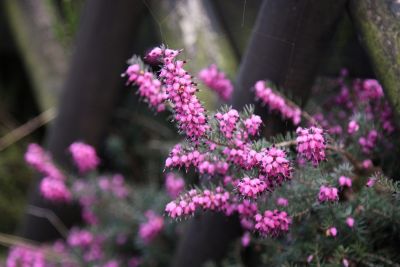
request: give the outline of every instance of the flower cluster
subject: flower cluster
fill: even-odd
[[[211,89],[215,91],[219,96],[219,97],[225,101],[229,100],[233,91],[233,86],[230,80],[226,78],[225,74],[223,72],[219,71],[216,65],[214,63],[207,68],[206,68],[200,71],[199,75],[198,75],[200,80]]]
[[[297,135],[296,141],[297,143],[297,152],[302,156],[313,163],[314,166],[318,165],[319,162],[325,160],[326,156],[325,150],[326,148],[325,140],[323,134],[323,130],[319,128],[313,126],[309,128],[304,128],[298,127],[296,131]]]
[[[168,95],[168,99],[173,105],[174,113],[174,117],[178,124],[181,131],[185,132],[187,136],[193,139],[197,139],[202,136],[208,131],[209,127],[207,123],[207,118],[204,107],[202,105],[195,94],[197,90],[196,84],[192,81],[192,77],[183,67],[186,61],[176,60],[176,58],[180,51],[162,48],[161,49],[162,53],[161,54],[162,68],[159,74],[159,78],[165,87]]]
[[[364,153],[367,154],[371,153],[375,147],[378,137],[378,132],[375,130],[371,130],[368,134],[367,136],[359,138],[359,143]]]
[[[347,130],[349,134],[353,134],[359,130],[359,123],[358,125],[357,121],[353,120],[351,120],[348,125],[348,130]]]
[[[255,225],[255,229],[259,231],[263,235],[273,236],[277,236],[288,231],[291,223],[291,219],[286,212],[282,211],[275,210],[273,211],[267,210],[262,214],[256,214],[255,217],[256,224]]]
[[[156,78],[152,72],[142,69],[139,64],[135,63],[128,67],[125,73],[128,77],[128,84],[135,83],[138,87],[138,93],[140,97],[144,99],[144,101],[148,103],[149,106],[153,108],[158,112],[165,111],[165,103],[164,103],[168,96],[167,96],[165,88],[162,85],[160,81]]]
[[[301,110],[297,107],[291,105],[284,100],[286,99],[277,93],[263,81],[259,81],[254,85],[255,91],[256,99],[261,101],[264,105],[268,106],[268,107],[271,112],[274,111],[279,113],[283,119],[287,119],[292,121],[294,125],[298,125],[301,121]]]
[[[229,111],[223,114],[222,115],[219,111],[215,116],[219,124],[220,130],[223,135],[228,139],[231,139],[236,128],[236,125],[239,119],[239,115],[238,111],[234,109],[230,109]]]
[[[162,230],[164,226],[164,222],[163,217],[162,217],[158,215],[153,211],[149,210],[145,212],[145,217],[147,218],[146,222],[142,223],[139,227],[139,235],[142,240],[146,244],[150,243],[153,239],[157,237],[158,235]]]
[[[253,115],[245,120],[244,123],[248,134],[253,136],[257,134],[262,123],[261,117],[253,114]]]
[[[128,189],[125,184],[125,180],[123,176],[119,174],[116,174],[111,177],[104,177],[106,176],[99,177],[98,184],[100,189],[104,191],[108,191],[112,192],[115,197],[120,198],[125,198],[128,194],[129,193]]]
[[[165,187],[167,192],[171,198],[175,198],[179,196],[179,195],[183,190],[185,186],[185,182],[183,178],[179,176],[172,172],[170,172],[165,175]]]
[[[14,246],[16,247],[12,247],[8,255],[6,265],[8,267],[27,267],[38,266],[42,266],[44,267],[49,265],[47,264],[46,263],[45,256],[42,250],[38,249],[28,248],[26,248],[22,246]]]
[[[95,150],[93,147],[87,144],[80,142],[74,142],[69,146],[69,150],[76,165],[81,173],[82,173],[93,170],[97,167],[100,162]]]
[[[271,184],[281,185],[283,181],[290,179],[292,170],[291,165],[284,150],[275,147],[271,147],[267,149],[263,149],[256,157],[258,159],[260,166],[260,170],[263,175],[269,180]]]
[[[248,177],[244,177],[237,185],[237,187],[239,192],[242,196],[251,198],[255,198],[259,195],[269,189],[268,184],[261,180],[257,178],[252,179]]]
[[[343,187],[350,187],[352,186],[352,182],[351,178],[344,176],[340,176],[338,182],[339,180],[339,185]]]
[[[322,186],[321,185],[320,190],[318,196],[319,203],[320,202],[333,202],[339,200],[338,189],[334,187]]]
[[[169,202],[166,206],[165,210],[171,218],[185,217],[189,216],[193,214],[197,208],[201,208],[204,210],[220,211],[225,212],[227,211],[229,206],[230,194],[221,187],[218,187],[213,190],[209,190],[207,189],[203,191],[193,189],[182,195],[178,199],[174,201]]]
[[[39,145],[35,144],[30,144],[25,154],[25,161],[36,170],[46,176],[41,180],[40,187],[40,191],[43,197],[46,199],[57,202],[67,202],[71,200],[71,193],[65,183],[65,177],[63,173],[56,167],[51,158]]]

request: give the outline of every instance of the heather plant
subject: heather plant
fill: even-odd
[[[150,58],[153,66],[158,65],[161,70],[154,72],[137,57],[132,58],[126,74],[129,84],[136,84],[137,75],[147,75],[158,81],[165,95],[164,103],[171,112],[180,132],[185,136],[184,140],[173,147],[165,163],[166,169],[176,168],[185,170],[194,169],[199,175],[200,183],[182,194],[166,205],[165,211],[170,218],[185,219],[200,211],[215,211],[230,216],[237,213],[243,229],[242,246],[251,246],[258,251],[255,262],[269,266],[278,266],[288,264],[338,266],[386,264],[395,266],[398,259],[394,248],[399,241],[398,225],[400,214],[398,208],[399,184],[386,176],[381,168],[382,156],[387,148],[395,148],[395,141],[391,136],[396,130],[391,109],[384,97],[382,88],[376,79],[347,79],[347,71],[342,71],[340,77],[331,83],[340,92],[327,99],[320,107],[312,109],[314,115],[301,108],[282,94],[273,84],[267,81],[256,81],[253,90],[255,97],[269,112],[276,113],[297,127],[296,131],[266,140],[260,136],[261,118],[254,113],[252,107],[248,106],[241,112],[225,105],[214,113],[206,111],[196,96],[197,85],[192,75],[185,70],[185,61],[179,59],[180,51],[157,46],[145,58]],[[144,101],[151,103],[150,99],[143,97]],[[241,255],[231,255],[235,259]],[[239,251],[234,248],[231,254]],[[269,122],[264,122],[266,128]]]
[[[182,52],[162,46],[152,49],[142,60],[134,55],[124,75],[129,85],[135,85],[138,96],[156,112],[169,112],[183,138],[181,142],[173,146],[165,160],[165,173],[164,190],[154,185],[134,185],[127,183],[121,174],[98,174],[97,167],[102,163],[92,146],[76,141],[68,149],[78,171],[74,174],[64,171],[53,162],[51,156],[35,143],[30,145],[25,156],[26,162],[44,176],[39,188],[42,196],[49,201],[61,203],[76,201],[80,204],[84,223],[69,230],[61,230],[64,239],[42,247],[16,246],[10,250],[6,266],[166,266],[170,261],[182,221],[202,212],[219,212],[232,219],[238,218],[242,229],[241,238],[234,242],[223,263],[224,266],[374,266],[398,266],[399,259],[396,249],[400,237],[399,183],[384,175],[386,168],[391,165],[386,150],[395,151],[397,145],[393,137],[397,130],[391,109],[384,97],[382,88],[376,80],[349,79],[345,70],[336,80],[327,83],[332,89],[330,96],[305,110],[289,99],[269,81],[254,81],[253,96],[268,112],[277,114],[294,126],[294,131],[267,139],[261,136],[262,128],[268,126],[250,105],[240,111],[228,106],[223,106],[214,112],[207,111],[197,96],[197,80],[185,68],[186,61],[180,59]],[[214,64],[199,73],[199,79],[226,101],[232,93],[233,86],[222,72]],[[199,179],[195,184],[187,185],[188,181],[175,170],[182,172],[195,171]]]

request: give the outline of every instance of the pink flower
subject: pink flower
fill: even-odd
[[[261,214],[255,214],[254,220],[256,221],[255,228],[260,234],[268,236],[277,236],[283,233],[288,231],[291,223],[292,222],[290,217],[288,217],[287,213],[283,211],[273,210],[275,211],[266,210],[263,215]]]
[[[328,236],[336,237],[338,233],[337,229],[335,228],[337,227],[331,227],[327,229],[326,234]]]
[[[239,183],[237,184],[237,188],[240,194],[245,197],[253,198],[257,198],[257,196],[269,189],[268,188],[268,185],[263,181],[257,178],[250,179],[249,177],[244,177],[246,178],[241,179]]]
[[[36,266],[40,267],[44,266],[48,266],[49,263],[46,262],[45,253],[41,249],[37,248],[30,248],[22,246],[13,246],[10,250],[8,256],[7,255],[6,266],[9,267],[25,267]]]
[[[369,159],[367,159],[362,162],[362,166],[364,169],[368,169],[374,166],[373,165],[373,164],[371,160]]]
[[[261,173],[265,175],[271,185],[272,184],[281,185],[283,181],[291,179],[291,175],[292,169],[289,160],[287,159],[286,152],[278,148],[272,147],[263,150],[255,156],[258,161],[259,161]]]
[[[69,146],[69,150],[73,158],[74,162],[78,168],[81,173],[82,173],[93,170],[97,167],[100,162],[95,150],[93,147],[87,144],[80,142],[74,142]]]
[[[263,81],[258,81],[255,85],[255,91],[256,99],[261,101],[264,105],[268,106],[269,110],[272,112],[274,111],[279,113],[283,119],[287,119],[292,120],[294,125],[298,125],[301,120],[301,111],[298,107],[293,107],[287,103],[283,97],[277,93],[271,88],[266,86],[266,83]]]
[[[344,258],[342,261],[342,263],[344,267],[348,267],[349,265],[349,261],[348,260]]]
[[[147,219],[144,223],[140,224],[139,229],[139,235],[145,244],[149,244],[151,241],[155,239],[162,230],[164,226],[164,222],[163,217],[159,216],[154,212],[150,210],[149,210],[147,211],[146,211],[145,215]]]
[[[211,191],[207,189],[203,191],[199,191],[195,189],[190,190],[186,194],[182,195],[177,199],[167,204],[165,210],[171,218],[185,217],[193,215],[193,214],[197,208],[201,208],[204,210],[227,212],[229,206],[230,194],[221,187],[218,187]]]
[[[319,202],[333,202],[338,200],[339,198],[338,193],[338,189],[334,187],[321,186],[320,189],[318,197]]]
[[[307,258],[307,263],[311,263],[314,257],[313,255],[309,255]]]
[[[227,79],[224,73],[218,70],[217,65],[213,64],[206,68],[200,71],[199,75],[198,75],[201,81],[211,89],[218,93],[219,97],[225,101],[229,100],[233,91],[233,86],[229,79]]]
[[[287,204],[289,204],[287,199],[282,197],[279,197],[276,202],[277,205],[279,206],[283,206],[285,207],[289,205]]]
[[[157,112],[161,112],[165,110],[165,106],[164,102],[168,97],[166,90],[162,85],[162,83],[155,77],[153,73],[146,71],[141,68],[139,64],[133,64],[128,67],[125,73],[128,77],[128,84],[132,83],[138,86],[138,93],[141,98],[152,108],[154,108]]]
[[[251,239],[250,232],[246,231],[242,236],[241,239],[241,243],[243,247],[248,247],[251,241]]]
[[[248,134],[253,136],[257,134],[262,123],[261,117],[253,114],[251,117],[247,118],[244,122],[246,129],[246,130]]]
[[[219,113],[218,112],[215,116],[219,124],[219,128],[221,132],[227,139],[231,139],[236,128],[236,123],[237,123],[239,119],[239,115],[238,111],[234,109],[230,109],[229,111],[223,114]]]
[[[325,140],[323,134],[323,130],[319,128],[315,127],[305,128],[298,127],[296,131],[297,135],[298,135],[296,139],[297,145],[297,152],[302,156],[306,158],[307,160],[312,162],[315,167],[318,163],[325,160],[326,156],[325,151],[326,147]]]
[[[353,134],[359,130],[359,123],[358,125],[357,121],[353,120],[351,120],[348,125],[348,132],[349,134]]]
[[[40,191],[43,197],[46,199],[57,202],[67,202],[71,201],[72,196],[69,190],[65,184],[63,180],[58,179],[50,177],[44,177],[41,182],[40,185]]]
[[[51,156],[44,151],[43,148],[36,144],[29,144],[27,150],[25,154],[25,161],[32,167],[39,172],[45,175],[46,176],[61,180],[65,180],[65,176],[62,173],[54,164],[51,158]]]
[[[67,243],[72,247],[87,247],[91,245],[94,241],[94,237],[92,233],[86,230],[80,230],[76,228],[75,228],[70,231],[70,232],[67,239]]]
[[[348,186],[346,187],[351,187],[352,185],[352,180],[349,178],[344,176],[340,176],[339,179],[339,185],[343,187]]]
[[[367,154],[371,153],[372,151],[375,147],[378,137],[378,132],[375,130],[371,130],[366,137],[364,136],[359,138],[359,143],[364,153]]]
[[[376,178],[372,177],[370,178],[369,178],[366,184],[367,187],[373,187],[375,184],[377,180]]]
[[[373,79],[367,79],[363,81],[363,85],[361,93],[360,91],[360,96],[362,100],[369,100],[378,99],[384,96],[382,87],[377,80]]]
[[[171,172],[169,173],[167,173],[165,177],[165,187],[167,191],[167,192],[171,198],[175,198],[179,196],[179,195],[183,190],[185,186],[185,183],[182,177],[178,176],[175,174]]]
[[[350,217],[347,217],[346,220],[346,224],[351,228],[353,228],[355,222],[354,218]]]

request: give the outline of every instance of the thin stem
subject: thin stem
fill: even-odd
[[[55,108],[50,108],[27,122],[24,124],[14,129],[0,139],[0,151],[1,151],[28,135],[40,127],[46,124],[55,118],[56,114]]]
[[[31,205],[29,205],[27,209],[27,213],[37,217],[39,217],[47,219],[56,229],[64,238],[67,238],[68,234],[68,229],[64,224],[54,212],[48,209],[46,209]]]

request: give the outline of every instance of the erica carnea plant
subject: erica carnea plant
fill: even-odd
[[[260,136],[260,128],[269,124],[255,114],[251,105],[240,111],[224,106],[214,113],[207,111],[196,96],[197,86],[195,78],[185,69],[185,61],[180,59],[181,50],[174,50],[161,46],[153,49],[144,57],[157,67],[154,72],[137,57],[132,58],[125,74],[129,83],[138,86],[140,97],[157,111],[160,103],[171,112],[179,130],[185,137],[183,141],[173,147],[165,162],[165,169],[195,170],[202,181],[166,205],[165,211],[169,217],[176,219],[188,218],[198,211],[215,211],[230,216],[237,213],[243,229],[242,246],[252,246],[259,252],[256,262],[268,266],[279,266],[284,264],[317,265],[370,266],[383,263],[395,266],[397,259],[394,247],[399,241],[398,183],[384,176],[380,165],[380,153],[388,147],[395,147],[390,135],[396,130],[390,107],[384,97],[382,88],[376,80],[348,80],[345,71],[331,85],[340,91],[332,96],[311,115],[280,93],[274,85],[267,81],[255,81],[253,91],[256,99],[270,112],[276,113],[298,127],[296,132],[266,140]],[[163,100],[155,105],[143,90],[155,92],[143,85],[143,77],[150,77],[146,84],[157,84]],[[206,76],[218,77],[213,66],[200,72],[200,80],[210,86],[218,84]]]
[[[315,90],[314,101],[306,111],[284,96],[278,88],[268,81],[254,81],[254,87],[248,89],[268,112],[275,113],[295,127],[295,131],[268,139],[262,138],[261,129],[268,126],[250,105],[240,111],[226,105],[213,112],[207,111],[197,96],[197,82],[201,81],[224,100],[230,99],[233,89],[232,82],[213,64],[199,73],[198,80],[186,70],[181,51],[161,46],[153,49],[144,57],[145,64],[137,55],[132,58],[125,73],[127,84],[134,86],[138,95],[156,112],[169,112],[183,138],[181,142],[173,146],[165,159],[163,188],[153,184],[147,186],[130,184],[120,174],[101,174],[96,169],[102,161],[91,146],[82,142],[74,142],[68,149],[77,171],[71,174],[57,166],[49,154],[36,144],[29,145],[25,156],[26,162],[43,176],[39,189],[45,200],[58,203],[79,202],[84,223],[69,230],[56,225],[64,239],[38,247],[28,242],[20,242],[9,251],[6,266],[97,266],[107,267],[128,266],[165,266],[170,263],[181,223],[174,223],[204,212],[219,212],[232,219],[238,218],[242,229],[241,238],[232,244],[222,265],[227,266],[399,266],[398,246],[400,242],[400,184],[386,176],[395,164],[398,144],[394,138],[397,131],[390,106],[384,97],[382,88],[376,79],[349,79],[346,71],[342,71],[338,79],[324,81],[323,92]],[[194,171],[200,177],[195,184],[187,185],[187,180],[174,169],[183,172]]]

